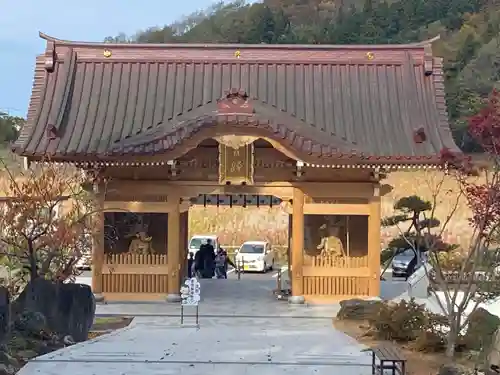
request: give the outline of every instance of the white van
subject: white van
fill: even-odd
[[[219,240],[217,235],[195,235],[190,239],[187,251],[187,256],[189,259],[189,255],[190,251],[194,255],[199,250],[201,245],[207,243],[207,240],[210,239],[214,247],[214,251],[216,252],[220,245],[219,244]]]

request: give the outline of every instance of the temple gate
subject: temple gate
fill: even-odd
[[[432,168],[437,165],[441,148],[456,150],[447,121],[441,60],[432,56],[431,42],[403,45],[340,46],[264,45],[178,45],[84,43],[60,40],[41,34],[47,43],[45,54],[37,57],[33,89],[27,121],[13,150],[33,163],[50,157],[51,162],[72,163],[95,177],[93,191],[103,210],[96,224],[102,229],[93,242],[93,292],[109,300],[179,300],[180,285],[186,268],[188,208],[201,198],[222,199],[224,205],[244,205],[247,199],[272,199],[291,216],[290,260],[293,302],[324,302],[346,298],[378,296],[380,292],[380,197],[391,188],[382,184],[384,174],[400,168]],[[139,214],[132,223],[120,216],[123,211]]]

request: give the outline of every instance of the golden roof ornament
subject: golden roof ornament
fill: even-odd
[[[373,52],[367,52],[366,55],[367,59],[371,61],[371,60],[375,59],[373,58],[375,57]]]
[[[108,49],[105,49],[103,52],[103,56],[106,58],[108,58],[112,56],[112,52]]]
[[[241,55],[241,54],[240,50],[236,50],[234,54],[235,57],[239,59]]]

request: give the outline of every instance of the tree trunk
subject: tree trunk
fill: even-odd
[[[445,354],[448,359],[450,359],[454,357],[456,345],[457,337],[458,336],[455,327],[454,328],[451,324],[450,330],[447,334],[447,338],[446,349]]]
[[[28,240],[28,252],[29,256],[30,272],[30,280],[34,280],[38,277],[38,273],[36,255],[34,251],[33,245],[32,241]]]

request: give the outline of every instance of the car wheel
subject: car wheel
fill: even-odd
[[[270,264],[269,270],[272,271],[274,267],[274,260],[273,258],[271,265]]]

